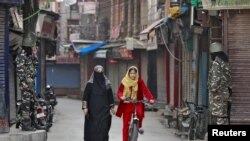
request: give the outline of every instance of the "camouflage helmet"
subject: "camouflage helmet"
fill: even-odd
[[[211,53],[223,51],[222,46],[222,44],[218,42],[214,42],[212,43],[211,43],[209,48],[210,52]]]

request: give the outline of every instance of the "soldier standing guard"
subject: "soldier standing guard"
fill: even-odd
[[[31,115],[32,115],[34,111],[35,99],[35,80],[36,68],[38,64],[38,61],[34,50],[37,48],[30,49],[32,48],[26,48],[26,52],[25,50],[22,50],[20,54],[16,57],[16,62],[17,66],[16,67],[17,75],[20,81],[19,86],[19,87],[21,91],[21,100],[22,98],[21,113],[22,117],[21,118],[22,130],[27,131],[33,131],[37,130],[33,127],[31,123],[35,121],[32,121],[31,119]]]
[[[229,124],[230,120],[230,106],[231,102],[230,99],[232,87],[231,80],[231,70],[227,56],[223,51],[221,43],[217,42],[215,42],[210,45],[211,60],[212,59],[208,76],[208,82],[209,102],[209,107],[211,114],[211,124],[214,125],[225,125]]]

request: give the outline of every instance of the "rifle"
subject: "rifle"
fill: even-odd
[[[228,115],[228,120],[230,126],[230,113],[231,109],[232,97],[231,99],[232,95],[232,88],[230,87],[228,87],[229,92],[228,105],[228,111],[227,109]]]

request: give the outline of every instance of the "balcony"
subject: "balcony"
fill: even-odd
[[[249,9],[250,7],[250,1],[248,0],[202,0],[203,9],[210,10],[222,10],[239,9]]]

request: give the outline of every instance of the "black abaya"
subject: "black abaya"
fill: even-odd
[[[109,132],[111,125],[111,121],[112,117],[110,113],[110,106],[114,103],[112,90],[111,87],[107,87],[106,88],[104,76],[103,78],[99,75],[100,74],[96,75],[96,71],[94,74],[94,79],[93,83],[89,83],[87,84],[84,92],[83,101],[87,101],[88,113],[85,117],[84,134],[84,141],[108,141],[109,139]]]

